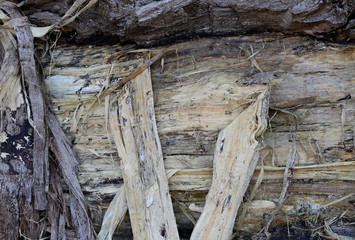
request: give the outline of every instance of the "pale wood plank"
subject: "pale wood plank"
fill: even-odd
[[[121,167],[132,227],[133,234],[135,239],[179,239],[178,233],[169,192],[167,179],[165,172],[160,142],[156,127],[151,79],[149,70],[145,70],[133,80],[125,85],[118,97],[117,106],[112,107],[110,120],[113,133],[118,152],[122,159]]]

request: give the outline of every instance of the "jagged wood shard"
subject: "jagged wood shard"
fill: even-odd
[[[196,225],[192,234],[191,239],[230,239],[238,209],[243,199],[244,194],[248,186],[256,166],[258,158],[257,149],[258,143],[255,138],[263,133],[267,126],[266,118],[269,105],[268,91],[265,86],[254,103],[253,103],[239,115],[236,118],[232,123],[222,130],[218,137],[216,145],[213,166],[213,178],[211,188],[206,198],[206,202],[202,213]]]
[[[151,84],[150,71],[147,69],[131,81],[127,83],[118,95],[118,99],[111,110],[111,126],[118,152],[122,159],[121,168],[133,232],[135,239],[179,239],[178,233],[171,200],[168,187],[168,182],[165,171],[159,137],[156,126],[154,109],[152,85]]]
[[[112,201],[111,202],[105,214],[103,221],[102,226],[98,235],[98,240],[111,240],[115,230],[120,224],[123,220],[128,208],[127,203],[124,187],[123,186],[117,191],[116,195]]]

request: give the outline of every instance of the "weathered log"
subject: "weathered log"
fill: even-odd
[[[69,225],[69,221],[64,221],[65,208],[55,202],[63,199],[58,186],[59,182],[55,177],[49,179],[48,148],[48,135],[46,129],[46,122],[53,133],[52,150],[57,156],[64,177],[70,189],[70,208],[72,215],[71,219],[76,231],[75,235],[79,239],[94,239],[94,234],[91,221],[88,216],[85,205],[85,200],[76,176],[76,164],[79,163],[75,153],[69,144],[53,113],[48,112],[45,122],[45,110],[47,106],[43,95],[42,82],[34,61],[34,41],[30,25],[18,10],[18,6],[12,2],[1,1],[0,8],[9,13],[9,17],[0,10],[0,18],[9,30],[2,31],[1,48],[1,62],[1,83],[0,95],[3,105],[1,105],[1,151],[6,151],[1,156],[1,163],[5,165],[1,176],[6,187],[3,192],[4,203],[14,207],[9,208],[5,207],[2,213],[4,217],[4,226],[12,225],[12,231],[9,236],[6,230],[0,232],[2,238],[26,238],[39,239],[45,234],[44,229],[47,223],[41,220],[39,210],[47,210],[54,214],[48,220],[51,225],[51,239],[60,239],[65,237],[65,225]],[[25,175],[26,178],[19,177],[18,182],[14,182],[12,178],[5,177],[9,175]],[[18,49],[16,49],[16,41],[10,34],[10,28],[14,28],[17,37]],[[2,115],[6,116],[5,129],[3,129]],[[19,64],[21,65],[22,81],[18,73]],[[50,205],[47,205],[47,193],[51,198]],[[22,191],[21,186],[25,186],[25,197]],[[15,206],[13,199],[20,199]],[[52,192],[48,192],[51,183]],[[15,89],[8,88],[13,85]],[[26,127],[26,123],[32,125]],[[23,104],[24,99],[27,106]],[[13,216],[7,218],[8,214]],[[11,80],[15,82],[9,84]]]
[[[307,202],[321,203],[325,195],[331,195],[333,199],[353,192],[354,170],[353,134],[354,112],[352,94],[354,87],[352,80],[354,76],[354,46],[319,42],[306,37],[288,37],[272,36],[268,37],[252,36],[214,39],[203,39],[169,46],[177,51],[165,55],[160,63],[151,65],[157,126],[167,171],[173,170],[174,174],[169,180],[170,188],[175,199],[189,205],[195,203],[202,207],[206,192],[211,185],[213,156],[218,133],[238,116],[243,109],[237,107],[243,102],[248,103],[253,97],[248,95],[246,90],[251,86],[255,87],[272,82],[279,82],[271,87],[270,98],[269,128],[263,136],[264,147],[259,151],[264,163],[264,179],[254,198],[274,201],[280,195],[284,168],[293,139],[291,133],[297,120],[298,128],[296,135],[296,157],[294,183],[290,187],[290,193],[295,194]],[[79,122],[81,116],[104,85],[107,74],[113,64],[110,79],[111,83],[119,80],[133,72],[142,62],[141,54],[149,49],[134,50],[128,46],[123,47],[118,45],[101,47],[90,46],[74,47],[61,45],[53,53],[56,66],[45,65],[45,73],[52,73],[46,77],[46,86],[56,115],[75,147],[82,162],[79,168],[79,179],[88,199],[93,203],[104,206],[111,200],[123,182],[117,151],[108,140],[114,137],[105,130],[105,106],[103,101],[93,108],[90,117],[73,128],[74,122]],[[177,222],[189,229],[192,225],[179,210],[175,209]],[[290,198],[284,203],[297,208],[300,203],[296,198]],[[337,204],[339,211],[351,203],[351,197]],[[258,231],[249,224],[244,224],[243,231]],[[276,223],[285,223],[285,218],[276,217]],[[258,175],[259,167],[252,180],[252,186]],[[153,53],[162,49],[152,49]],[[98,216],[96,222],[101,224]],[[198,215],[192,213],[197,220]]]
[[[21,24],[15,24],[14,28],[17,36],[19,60],[20,60],[22,77],[28,86],[28,99],[31,103],[28,107],[30,117],[28,119],[34,129],[33,138],[33,186],[34,202],[36,210],[44,210],[47,208],[46,189],[48,192],[48,179],[46,179],[48,168],[48,147],[46,139],[47,135],[46,134],[45,120],[44,116],[45,104],[43,101],[42,87],[41,80],[37,73],[35,60],[34,57],[34,40],[29,23],[25,22]],[[18,21],[24,17],[19,11],[14,3],[6,1],[0,2],[0,8],[6,11],[10,16],[13,21]]]

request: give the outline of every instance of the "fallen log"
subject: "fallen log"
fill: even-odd
[[[263,136],[259,162],[263,160],[264,178],[253,199],[270,201],[276,203],[281,191],[281,184],[289,150],[294,142],[291,132],[297,122],[298,129],[295,133],[296,155],[293,179],[289,192],[292,196],[283,203],[296,209],[300,207],[300,199],[313,204],[320,204],[328,195],[335,199],[353,192],[354,170],[353,133],[354,112],[352,94],[354,87],[352,83],[354,64],[354,46],[319,42],[306,37],[250,36],[214,39],[204,39],[168,46],[176,51],[165,54],[159,63],[152,64],[151,69],[157,126],[166,170],[170,177],[169,187],[175,200],[188,206],[194,203],[202,208],[207,191],[211,187],[213,158],[218,134],[244,110],[240,105],[248,105],[256,97],[248,94],[251,87],[256,88],[273,82],[270,93],[269,127]],[[50,65],[50,59],[44,59],[47,92],[51,100],[51,106],[65,131],[72,142],[82,162],[79,168],[79,180],[88,200],[93,204],[105,208],[124,182],[118,153],[110,140],[115,136],[107,132],[105,124],[105,102],[100,100],[85,120],[81,117],[97,94],[104,88],[108,70],[110,84],[117,82],[135,71],[144,61],[143,56],[148,52],[157,53],[162,49],[135,49],[129,46],[92,46],[74,47],[61,44],[53,53],[56,65]],[[176,219],[181,229],[192,229],[193,225],[174,201]],[[241,226],[244,232],[254,233],[259,230],[250,225],[254,215],[248,215],[248,222]],[[353,196],[336,205],[335,215],[351,204]],[[285,219],[280,212],[273,221],[278,224],[287,224]],[[252,189],[262,166],[258,166],[251,182]],[[101,226],[101,214],[94,217],[97,226]],[[200,214],[188,209],[196,221]],[[121,228],[127,228],[125,219]]]

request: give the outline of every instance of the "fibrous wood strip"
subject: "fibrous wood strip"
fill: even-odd
[[[76,229],[76,235],[78,239],[87,239],[89,240],[94,239],[94,232],[92,224],[87,212],[85,203],[86,201],[82,191],[78,180],[76,176],[76,165],[80,162],[76,154],[70,145],[68,140],[65,135],[53,113],[47,111],[46,117],[47,123],[50,130],[52,134],[51,139],[50,145],[52,150],[56,156],[59,166],[63,174],[64,179],[66,183],[69,187],[70,195],[70,208],[72,219]]]
[[[54,166],[54,164],[50,164],[50,170],[51,182],[49,190],[48,209],[48,221],[50,225],[50,232],[51,240],[60,240],[65,238],[66,234],[65,223],[65,219],[68,219],[68,213],[64,198],[63,193],[62,187],[59,175],[57,170]]]
[[[28,95],[31,106],[32,119],[29,120],[34,129],[33,154],[33,176],[34,180],[33,184],[34,188],[34,198],[35,208],[39,210],[45,210],[47,206],[46,190],[48,190],[48,181],[45,176],[48,174],[48,146],[46,142],[46,132],[44,114],[44,106],[42,90],[40,78],[37,74],[34,56],[34,45],[32,32],[28,23],[21,23],[14,26],[16,33],[18,45],[18,50],[23,80],[28,84]],[[19,20],[23,17],[15,4],[11,2],[3,1],[5,2],[0,3],[0,7],[9,13],[13,21]]]
[[[348,45],[330,45],[314,42],[307,38],[294,37],[290,38],[254,37],[236,37],[216,39],[201,39],[187,43],[175,44],[171,48],[177,48],[177,53],[169,53],[164,56],[163,69],[161,64],[152,65],[152,76],[157,124],[167,169],[212,167],[212,158],[205,162],[201,160],[213,155],[218,132],[236,117],[240,109],[235,97],[240,86],[250,87],[257,83],[267,83],[269,79],[282,81],[271,89],[271,108],[298,107],[291,112],[300,117],[298,124],[296,165],[305,165],[350,159],[354,157],[354,153],[350,151],[353,145],[352,136],[354,118],[353,99],[344,99],[353,91],[352,76],[354,49]],[[56,115],[74,143],[84,167],[80,168],[81,176],[97,176],[99,171],[104,179],[105,169],[112,166],[111,156],[116,150],[111,148],[105,129],[104,103],[98,104],[87,121],[75,132],[69,131],[73,124],[74,112],[80,101],[87,99],[98,93],[103,85],[106,73],[112,63],[114,64],[111,80],[115,81],[131,73],[141,62],[139,52],[135,53],[116,45],[112,46],[83,48],[63,46],[54,51],[56,65],[51,70],[52,74],[45,79]],[[276,112],[275,116],[271,121],[272,131],[267,131],[263,137],[268,152],[272,148],[275,157],[274,166],[284,166],[291,145],[289,132],[294,122],[293,117],[278,111],[271,111],[270,118]],[[250,50],[250,44],[255,51],[262,50],[254,57],[265,73],[262,74],[250,66],[250,61],[244,61],[250,56],[240,49]],[[97,188],[99,193],[106,185],[90,185],[93,181],[88,181],[91,189]],[[265,159],[265,165],[272,165],[272,151]],[[345,126],[341,128],[342,105],[345,112]],[[308,86],[305,91],[291,92],[304,86]],[[93,167],[86,168],[85,162],[96,163]],[[310,65],[301,64],[305,61],[318,63]],[[87,149],[95,150],[101,157],[97,156]],[[109,170],[107,176],[113,176]],[[47,64],[46,72],[50,72]]]
[[[21,90],[21,83],[20,64],[18,59],[17,44],[10,31],[0,29],[0,47],[4,50],[0,54],[4,54],[0,67],[0,167],[0,239],[18,239],[21,233],[26,236],[35,239],[39,237],[39,225],[34,222],[38,220],[33,211],[32,196],[33,161],[31,148],[33,144],[33,135],[31,127],[28,121],[26,107]]]
[[[349,162],[344,162],[336,163],[294,167],[294,171],[293,180],[299,180],[336,180],[355,181],[355,175],[354,168],[355,164],[354,160]],[[169,189],[176,191],[178,190],[183,191],[206,190],[210,188],[212,180],[212,169],[208,168],[203,169],[179,169],[169,180]],[[284,167],[276,167],[264,166],[264,174],[263,181],[277,181],[283,179]],[[257,178],[260,171],[260,167],[257,167],[251,180],[256,181]]]
[[[20,65],[18,59],[16,48],[16,41],[9,31],[1,29],[0,32],[0,42],[1,46],[4,50],[3,60],[0,65],[1,69],[0,74],[0,93],[1,109],[9,108],[13,111],[22,104],[25,102],[21,93],[21,78],[19,73],[20,71]],[[3,142],[3,139],[5,139],[4,132],[2,132],[0,136],[0,142]]]
[[[304,181],[299,183],[299,188],[303,187],[305,189],[310,188],[310,186],[313,182],[328,181],[355,181],[355,174],[353,169],[355,163],[352,161],[348,162],[331,164],[323,164],[300,167],[295,167],[293,180]],[[213,169],[209,168],[203,169],[170,169],[169,171],[173,170],[175,173],[169,180],[169,190],[174,191],[192,192],[197,191],[209,190],[211,186]],[[88,194],[93,194],[92,197],[98,198],[97,193],[97,186],[105,185],[105,188],[100,190],[101,197],[101,201],[108,196],[112,196],[120,188],[123,181],[122,177],[117,177],[117,172],[100,171],[96,174],[89,173],[81,175],[80,182],[83,186],[83,190]],[[263,182],[277,182],[283,179],[284,167],[264,167],[264,172]],[[257,167],[252,177],[252,182],[255,182],[259,174],[260,167]],[[334,188],[330,188],[329,192],[334,191],[334,194],[340,194]],[[317,189],[312,187],[313,194],[318,194]],[[319,189],[321,194],[324,190]]]
[[[211,188],[206,198],[206,204],[190,238],[192,239],[230,239],[238,209],[253,173],[258,159],[256,152],[258,144],[255,137],[259,136],[266,130],[266,118],[268,107],[268,93],[267,89],[260,93],[255,102],[253,103],[245,110],[229,125],[224,129],[220,133],[217,141],[214,159],[213,178]]]
[[[127,202],[125,193],[123,185],[117,192],[114,198],[111,202],[105,214],[104,218],[102,222],[102,226],[98,235],[98,240],[111,240],[115,230],[120,224],[123,220],[128,208],[127,203]]]
[[[270,152],[264,159],[265,175],[266,181],[273,190],[273,197],[267,194],[266,187],[256,197],[274,199],[280,189],[283,171],[292,141],[290,130],[294,130],[294,116],[276,109],[284,109],[297,116],[298,128],[296,135],[297,146],[294,178],[298,181],[296,190],[289,189],[293,193],[299,190],[314,197],[323,193],[338,196],[349,192],[352,181],[351,173],[354,172],[354,165],[344,166],[336,166],[338,162],[353,161],[354,157],[354,91],[355,67],[354,62],[355,51],[353,45],[321,42],[305,37],[293,37],[251,35],[253,36],[202,39],[171,45],[178,51],[164,55],[162,61],[151,66],[157,126],[165,162],[166,169],[179,169],[170,180],[170,188],[176,190],[173,194],[183,196],[185,201],[195,201],[195,193],[199,195],[210,188],[212,176],[212,162],[218,133],[238,115],[241,109],[234,97],[238,88],[266,84],[270,80],[280,82],[271,88],[270,103],[270,127],[263,136],[264,149],[260,149],[260,157]],[[103,100],[94,108],[90,117],[80,125],[76,132],[72,128],[76,108],[80,103],[93,98],[104,86],[106,74],[112,63],[114,64],[110,81],[117,81],[133,72],[142,62],[142,51],[131,52],[131,46],[78,46],[58,45],[53,54],[56,65],[51,68],[47,57],[44,62],[47,91],[57,118],[77,151],[82,163],[79,167],[79,179],[88,199],[95,204],[106,204],[111,201],[123,182],[116,147],[109,142],[105,127],[105,105]],[[252,65],[250,60],[251,46],[255,52],[254,58],[263,71],[262,73]],[[302,170],[297,167],[311,165],[314,170]],[[343,182],[336,178],[346,175],[349,180]],[[102,215],[95,217],[96,224],[101,224]],[[335,188],[328,182],[333,182],[342,187]],[[336,164],[325,169],[322,164]],[[318,164],[322,171],[316,171]],[[269,170],[274,167],[280,170]]]
[[[133,232],[135,239],[179,239],[168,186],[168,182],[165,171],[159,137],[156,128],[152,88],[150,75],[150,71],[147,69],[130,82],[126,84],[122,91],[118,97],[117,106],[112,108],[110,120],[114,137],[118,152],[122,159],[121,168]]]

